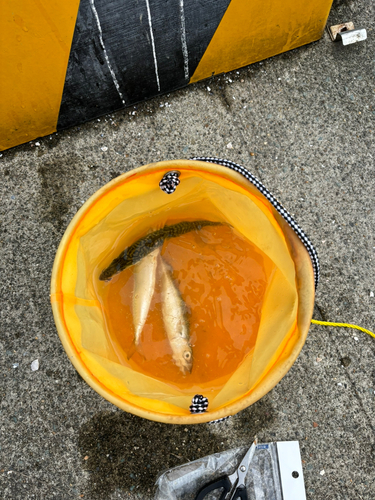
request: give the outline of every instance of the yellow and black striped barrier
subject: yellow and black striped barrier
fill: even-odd
[[[194,82],[253,63],[319,39],[322,35],[331,5],[332,0],[80,0],[32,0],[4,0],[0,20],[0,43],[2,50],[0,77],[0,151],[5,149],[83,122],[132,104],[182,87]]]

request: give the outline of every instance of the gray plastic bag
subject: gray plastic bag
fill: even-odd
[[[225,475],[230,475],[235,471],[249,447],[242,447],[208,456],[169,470],[163,473],[156,482],[157,490],[154,500],[194,500],[202,487],[211,482]],[[281,486],[278,465],[276,442],[266,444],[258,444],[245,480],[245,484],[249,500],[282,500]],[[219,500],[222,490],[215,490],[205,497],[205,500]]]

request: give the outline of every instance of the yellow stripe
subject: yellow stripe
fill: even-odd
[[[80,0],[9,0],[2,3],[2,10],[0,18],[0,45],[2,52],[0,71],[0,151],[16,145],[56,131],[57,122],[71,45]]]
[[[322,35],[332,2],[331,0],[232,0],[196,70],[191,79],[190,83],[241,67],[292,49],[319,39]]]

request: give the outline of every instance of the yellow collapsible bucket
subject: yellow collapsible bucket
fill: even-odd
[[[220,419],[236,413],[257,401],[275,386],[291,367],[305,342],[313,312],[315,286],[319,277],[318,259],[313,246],[292,218],[262,184],[242,166],[215,158],[198,158],[190,161],[182,160],[153,163],[125,173],[104,186],[81,207],[66,230],[56,254],[51,281],[51,302],[57,330],[68,357],[85,381],[102,396],[123,410],[148,419],[175,424],[196,424]]]

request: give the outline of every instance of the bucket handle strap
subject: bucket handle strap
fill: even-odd
[[[290,214],[281,204],[259,180],[244,167],[231,161],[214,157],[194,157],[190,160],[197,161],[203,161],[220,165],[231,169],[241,174],[257,188],[267,199],[285,220],[297,235],[305,247],[310,257],[314,271],[315,283],[315,289],[317,288],[320,276],[320,267],[317,252],[310,240],[296,222]]]

